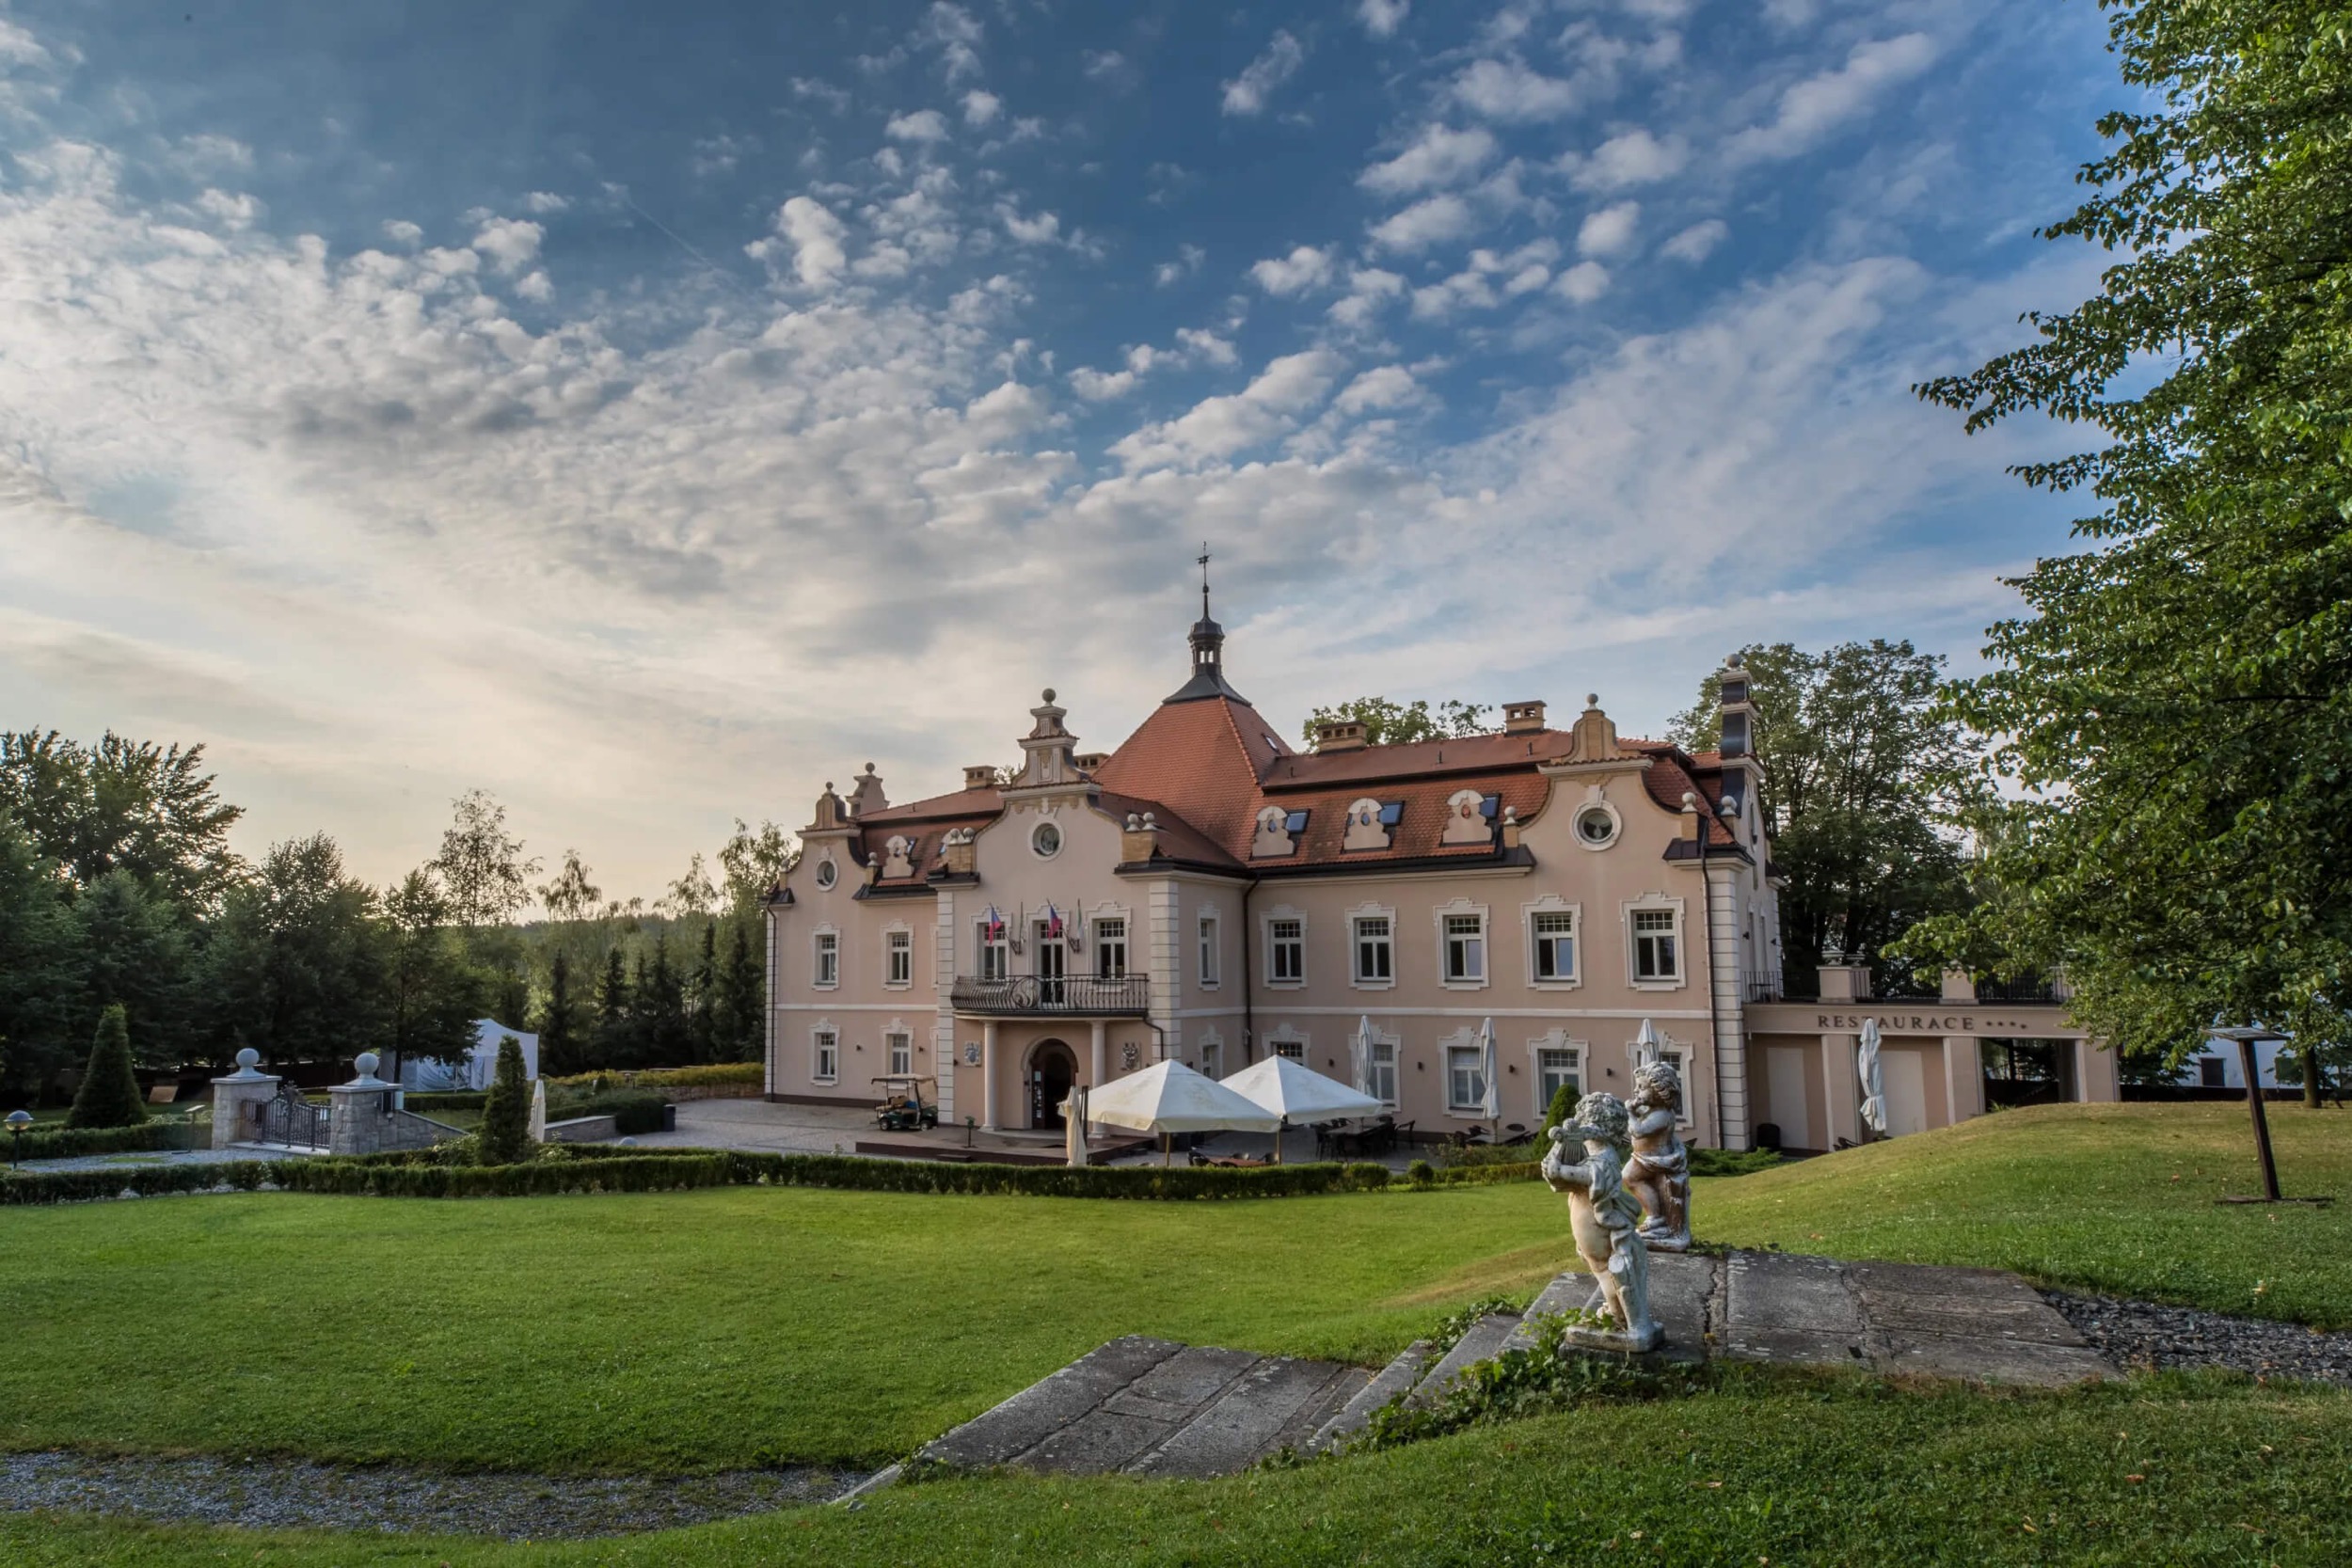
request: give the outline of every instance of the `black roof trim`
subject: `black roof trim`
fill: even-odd
[[[1228,698],[1254,709],[1254,705],[1225,680],[1220,669],[1211,668],[1198,671],[1184,686],[1162,701],[1161,706],[1217,697]]]

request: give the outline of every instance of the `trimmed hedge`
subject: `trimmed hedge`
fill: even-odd
[[[628,1136],[661,1131],[665,1102],[659,1095],[641,1093],[609,1093],[576,1101],[550,1102],[548,1115],[551,1121],[609,1115],[614,1117],[616,1135]]]
[[[548,1079],[550,1087],[579,1087],[599,1092],[610,1089],[640,1088],[653,1090],[673,1087],[748,1085],[757,1086],[764,1085],[764,1068],[759,1062],[701,1065],[671,1069],[606,1069]]]
[[[21,1158],[34,1160],[170,1149],[210,1144],[209,1118],[192,1135],[185,1118],[163,1116],[133,1126],[96,1128],[71,1128],[50,1123],[24,1135]],[[0,1134],[0,1159],[8,1156],[14,1139]]]
[[[270,1182],[282,1190],[322,1195],[436,1197],[552,1196],[564,1194],[662,1191],[744,1185],[784,1185],[867,1191],[1023,1196],[1168,1201],[1262,1198],[1382,1190],[1391,1184],[1387,1167],[1373,1164],[1309,1164],[1244,1170],[1211,1167],[1077,1167],[889,1161],[852,1156],[672,1151],[543,1161],[505,1166],[440,1166],[373,1160],[310,1158],[16,1175],[0,1181],[0,1205],[29,1205],[208,1190],[224,1183],[247,1192]]]
[[[487,1091],[410,1091],[404,1095],[402,1104],[405,1109],[421,1114],[429,1114],[435,1111],[460,1111],[484,1109]]]
[[[1488,1184],[1536,1180],[1540,1178],[1540,1161],[1524,1163],[1454,1166],[1437,1169],[1426,1185]]]

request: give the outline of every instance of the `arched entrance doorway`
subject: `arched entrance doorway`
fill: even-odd
[[[1029,1101],[1029,1127],[1041,1130],[1062,1130],[1066,1125],[1061,1106],[1067,1099],[1075,1081],[1076,1060],[1072,1048],[1057,1038],[1039,1041],[1030,1053],[1025,1075]]]

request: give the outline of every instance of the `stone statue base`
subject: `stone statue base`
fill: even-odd
[[[1643,1354],[1658,1350],[1665,1343],[1662,1326],[1654,1320],[1641,1324],[1635,1333],[1613,1328],[1571,1326],[1563,1331],[1562,1344],[1568,1347],[1632,1354]]]
[[[1687,1234],[1676,1235],[1654,1236],[1644,1230],[1642,1234],[1648,1251],[1663,1253],[1687,1253],[1692,1245],[1691,1239]]]

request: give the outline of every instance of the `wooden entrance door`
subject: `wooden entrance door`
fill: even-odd
[[[1040,1042],[1030,1055],[1027,1074],[1029,1093],[1029,1127],[1041,1130],[1063,1130],[1067,1124],[1061,1106],[1069,1096],[1075,1080],[1075,1056],[1070,1047],[1056,1038]]]

